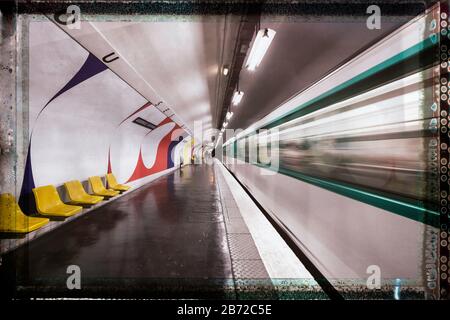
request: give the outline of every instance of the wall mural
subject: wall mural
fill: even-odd
[[[37,186],[52,184],[57,186],[74,179],[85,180],[90,176],[101,175],[111,172],[115,174],[119,183],[127,183],[136,181],[173,167],[174,161],[179,155],[172,154],[176,146],[188,134],[115,74],[100,60],[88,52],[50,21],[32,21],[29,25],[29,125],[30,131],[28,152],[19,203],[25,212],[30,213],[35,212],[32,189]],[[152,124],[152,129],[132,122],[139,117]]]

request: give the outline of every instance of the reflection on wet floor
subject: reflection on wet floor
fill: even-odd
[[[191,294],[198,296],[199,289],[208,297],[228,297],[233,291],[228,289],[232,279],[230,252],[227,244],[221,204],[216,185],[213,168],[209,166],[186,166],[114,201],[91,212],[86,215],[47,234],[10,253],[3,258],[2,278],[15,278],[10,272],[16,271],[16,287],[23,288],[17,291],[16,295],[34,295],[39,294],[64,295],[104,293],[134,295],[139,295],[141,291],[151,296],[152,292],[159,297],[163,297],[165,292],[174,298],[174,291],[179,292],[182,297]],[[81,268],[83,290],[83,294],[66,289],[67,272],[68,265],[77,265]]]

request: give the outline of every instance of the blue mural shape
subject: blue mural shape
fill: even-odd
[[[177,144],[178,145],[183,139],[183,137],[179,137],[178,141],[172,141],[169,146],[168,149],[167,166],[167,168],[170,168],[174,167],[174,159],[172,159],[173,154],[172,150],[173,151]]]
[[[72,77],[70,81],[51,98],[41,110],[38,115],[36,121],[49,104],[59,96],[81,83],[90,78],[104,71],[109,68],[104,63],[92,54],[89,53],[88,57],[77,73]],[[37,213],[34,198],[32,193],[32,189],[35,188],[35,184],[33,176],[31,161],[32,134],[31,132],[25,170],[20,196],[19,200],[19,204],[23,211],[28,214],[33,214]]]
[[[51,98],[40,112],[39,111],[38,117],[51,102],[59,96],[72,88],[95,75],[100,73],[107,69],[106,65],[96,57],[93,54],[89,53],[89,55],[84,63],[80,69],[64,87],[59,91]]]

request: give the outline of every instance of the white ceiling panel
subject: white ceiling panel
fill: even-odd
[[[205,129],[212,128],[214,117],[217,113],[217,108],[221,108],[221,98],[226,83],[219,72],[224,64],[230,65],[239,23],[233,22],[237,20],[224,16],[220,16],[213,18],[198,18],[156,19],[136,22],[118,21],[98,21],[82,22],[80,30],[59,26],[100,59],[114,52],[109,58],[120,57],[109,63],[108,67],[116,73],[142,95],[155,105],[159,103],[158,108],[163,111],[181,126],[185,124],[192,134],[195,121],[200,121]]]

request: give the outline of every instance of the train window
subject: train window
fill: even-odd
[[[244,137],[245,145],[245,150],[244,148],[245,158],[244,160],[247,164],[249,161],[249,139],[247,136],[245,139]]]
[[[258,135],[257,145],[258,147],[257,153],[258,151],[258,157],[257,161],[259,164],[266,165],[270,165],[271,159],[271,145],[266,133],[262,133]]]
[[[237,141],[237,158],[245,161],[246,154],[245,156],[246,142],[246,140],[245,139],[241,139]]]
[[[258,145],[258,138],[256,134],[249,136],[248,141],[248,162],[251,163],[257,163]]]

